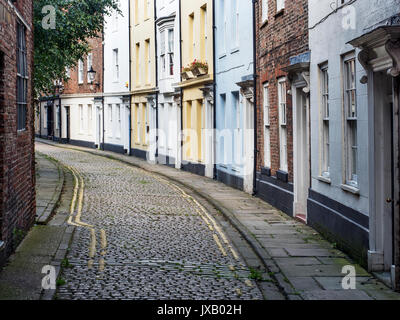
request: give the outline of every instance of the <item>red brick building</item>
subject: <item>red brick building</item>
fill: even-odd
[[[91,50],[89,54],[77,63],[76,67],[66,71],[70,81],[63,83],[61,90],[55,88],[54,95],[40,98],[40,110],[37,114],[36,125],[36,135],[41,137],[64,142],[91,147],[95,146],[94,135],[91,133],[82,134],[80,124],[82,115],[80,110],[84,109],[85,122],[91,121],[87,118],[90,106],[92,118],[95,112],[93,106],[96,106],[96,110],[102,106],[103,88],[103,54],[102,35],[99,33],[99,37],[93,38],[88,40]],[[94,80],[89,79],[88,71],[92,69],[96,72]],[[98,123],[95,123],[92,128]]]
[[[289,215],[293,215],[294,190],[293,185],[294,180],[293,129],[293,122],[291,84],[292,77],[288,69],[294,63],[292,58],[308,52],[308,0],[259,0],[256,6],[256,33],[257,85],[257,147],[258,151],[257,162],[257,195]]]
[[[33,0],[22,0],[12,1],[0,0],[0,266],[18,244],[22,237],[33,225],[35,217],[35,169],[34,146],[34,113],[32,96],[33,54]]]

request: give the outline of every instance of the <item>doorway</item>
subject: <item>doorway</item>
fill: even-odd
[[[309,95],[304,92],[302,88],[298,88],[294,89],[295,95],[293,98],[294,106],[293,104],[294,122],[293,130],[294,132],[293,136],[294,142],[294,159],[293,157],[294,165],[294,217],[306,223],[307,221],[307,204],[308,192],[310,185],[310,172],[309,149]]]
[[[374,134],[374,179],[375,225],[376,233],[375,246],[377,250],[382,256],[381,265],[383,270],[375,270],[380,271],[389,272],[393,263],[393,222],[395,197],[394,192],[394,159],[393,136],[393,107],[392,84],[392,78],[383,72],[374,73],[374,123],[375,127]]]

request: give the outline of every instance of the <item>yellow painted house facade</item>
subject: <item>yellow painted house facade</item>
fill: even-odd
[[[192,65],[194,61],[199,61],[208,64],[208,72],[182,72],[182,81],[178,85],[182,90],[182,116],[183,138],[182,161],[182,169],[188,171],[213,178],[214,154],[213,139],[213,110],[214,106],[213,89],[214,70],[213,59],[213,7],[213,1],[209,0],[191,0],[189,1],[181,1],[181,37],[182,67]]]
[[[154,0],[131,0],[130,11],[130,23],[131,27],[130,31],[131,71],[131,130],[131,135],[132,147],[131,154],[138,157],[154,160],[156,147],[155,148],[156,112],[156,82],[155,39]]]

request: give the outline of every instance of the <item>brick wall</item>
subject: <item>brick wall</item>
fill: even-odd
[[[26,37],[28,72],[28,97],[26,130],[17,132],[17,107],[16,102],[17,74],[16,53],[17,45],[17,17],[7,1],[0,0],[0,210],[0,240],[5,242],[5,248],[0,251],[0,266],[13,250],[26,232],[30,229],[34,222],[35,214],[35,200],[34,131],[33,125],[34,115],[32,93],[33,56],[33,42],[32,25],[33,11],[32,0],[17,0],[14,5],[27,24],[29,28],[26,28]]]
[[[83,84],[78,84],[78,65],[70,71],[70,79],[65,85],[64,94],[72,94],[95,93],[101,93],[103,90],[103,55],[102,38],[100,33],[99,37],[90,39],[88,41],[92,50],[93,58],[93,68],[96,72],[95,83],[100,83],[100,87],[98,87],[88,84],[87,77],[87,58],[83,59],[84,67],[84,79]]]
[[[257,147],[259,151],[257,159],[257,171],[260,171],[264,164],[264,143],[263,84],[269,82],[270,108],[270,129],[271,151],[271,174],[274,176],[280,165],[279,151],[280,147],[279,140],[279,127],[277,78],[288,75],[281,69],[289,65],[289,58],[298,54],[308,51],[308,0],[285,1],[285,10],[276,15],[276,0],[269,0],[268,6],[269,8],[267,24],[262,22],[262,1],[257,1],[256,12],[257,21],[256,36],[257,72],[258,77],[257,90],[257,130],[258,136],[257,143]],[[292,118],[292,104],[291,95],[288,94],[286,98],[287,102],[287,136],[289,181],[293,181],[293,141]],[[289,91],[290,85],[287,80],[286,86]]]

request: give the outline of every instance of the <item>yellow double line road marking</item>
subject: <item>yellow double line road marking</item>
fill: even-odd
[[[91,269],[94,263],[94,258],[96,254],[96,243],[97,243],[95,227],[92,225],[82,222],[81,219],[83,205],[84,189],[85,186],[84,181],[80,173],[74,168],[68,166],[67,168],[72,172],[74,179],[74,190],[73,197],[71,203],[70,210],[70,214],[68,220],[68,224],[78,227],[83,227],[89,229],[90,233],[89,255],[88,268]],[[103,272],[105,264],[104,257],[106,254],[106,249],[107,245],[106,234],[105,230],[101,229],[100,231],[101,239],[101,245],[102,249],[101,254],[102,256],[99,262],[99,270]],[[75,216],[74,215],[76,206],[77,204],[77,212]]]

